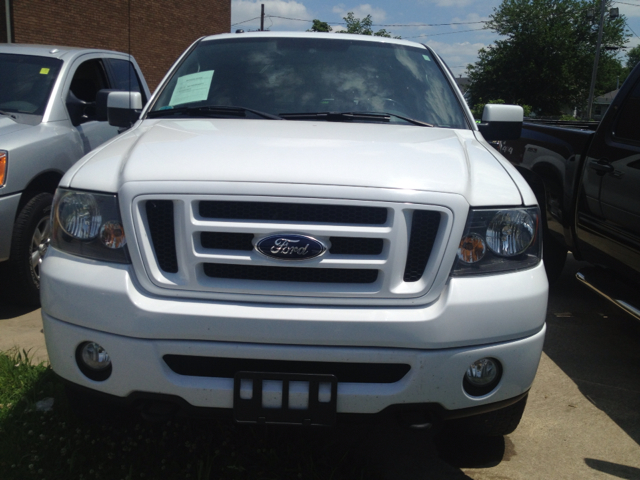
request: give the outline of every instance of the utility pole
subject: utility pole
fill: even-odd
[[[11,21],[10,14],[11,16],[10,0],[5,0],[6,19],[7,41],[8,44],[12,43],[11,26]]]
[[[591,82],[588,103],[587,116],[586,120],[590,120],[592,112],[593,99],[596,81],[598,64],[603,33],[603,29],[605,10],[605,6],[606,0],[601,0],[601,11],[599,27],[596,50]]]
[[[260,31],[264,31],[264,19],[265,15],[264,4],[261,4],[261,16],[260,27]]]

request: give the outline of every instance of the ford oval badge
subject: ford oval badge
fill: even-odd
[[[282,234],[278,235],[273,235],[263,238],[256,243],[255,248],[257,252],[269,257],[281,260],[305,260],[321,256],[325,253],[327,249],[325,245],[314,238],[302,235],[292,234]]]

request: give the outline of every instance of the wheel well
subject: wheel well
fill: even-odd
[[[18,215],[24,206],[36,195],[40,193],[47,192],[53,195],[62,177],[61,173],[53,171],[43,173],[31,180],[31,181],[22,193],[16,215]]]

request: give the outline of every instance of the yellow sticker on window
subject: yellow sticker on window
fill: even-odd
[[[50,69],[48,68],[41,68],[40,73],[41,74],[45,75],[49,73]]]

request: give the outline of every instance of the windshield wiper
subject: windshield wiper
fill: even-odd
[[[246,113],[249,112],[266,119],[282,120],[283,118],[276,115],[249,108],[237,106],[224,106],[213,105],[209,106],[183,107],[157,110],[146,113],[148,118],[156,118],[177,115],[200,116],[229,116],[246,118]]]
[[[385,112],[302,112],[300,113],[280,113],[279,116],[285,119],[298,120],[304,120],[323,119],[329,121],[341,121],[366,120],[389,122],[392,116],[416,125],[428,127],[434,127],[434,125],[397,114]]]
[[[11,117],[11,118],[16,119],[17,119],[17,116],[9,112],[4,111],[0,110],[0,114]]]

